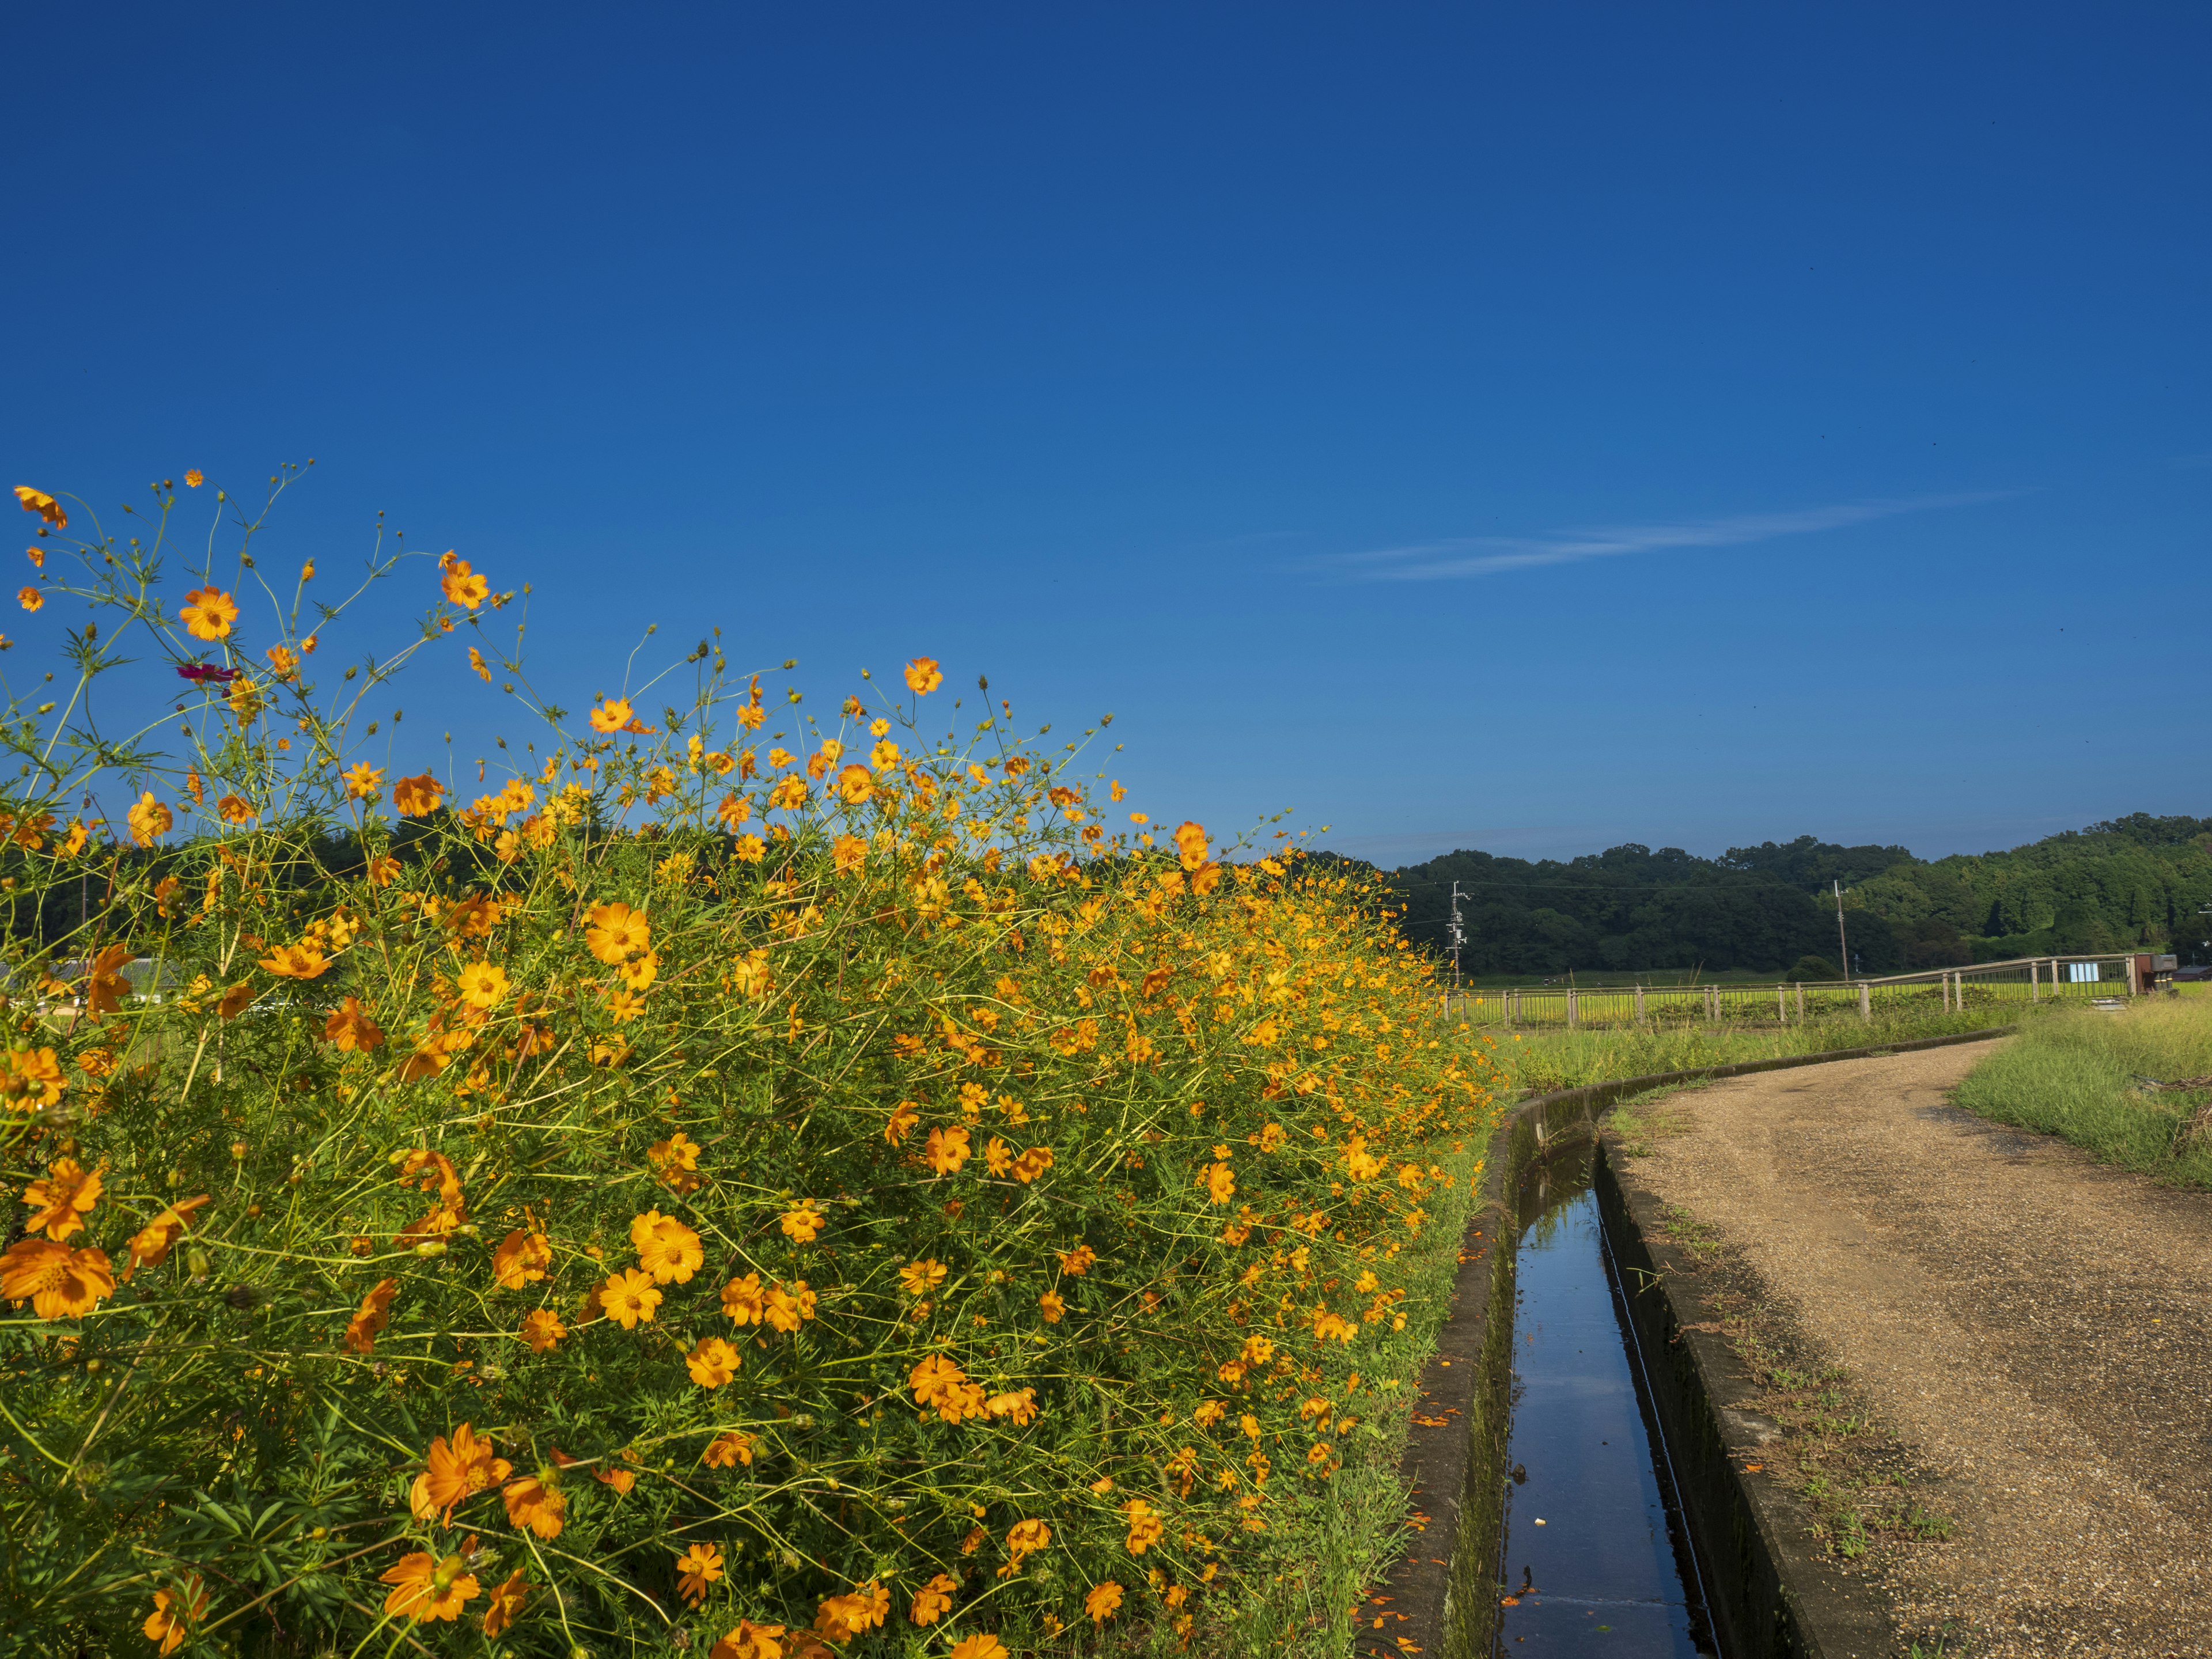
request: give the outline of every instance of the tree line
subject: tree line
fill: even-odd
[[[1404,908],[1401,925],[1419,946],[1448,957],[1451,884],[1460,884],[1465,975],[1539,978],[1571,972],[1613,975],[1692,969],[1768,973],[1806,980],[1898,972],[2031,955],[2172,949],[2185,961],[2211,961],[2212,851],[2212,819],[2137,813],[2008,850],[1922,860],[1902,846],[1842,846],[1808,836],[1731,848],[1715,859],[1631,843],[1572,860],[1531,861],[1462,850],[1383,875]],[[1834,884],[1841,884],[1850,961],[1839,963]]]

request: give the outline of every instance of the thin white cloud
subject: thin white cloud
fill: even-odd
[[[1324,556],[1310,561],[1312,568],[1334,569],[1346,580],[1421,581],[1486,576],[1518,569],[1677,549],[1734,546],[1826,531],[1885,518],[2006,499],[2022,491],[1978,491],[1907,498],[1878,499],[1785,512],[1737,515],[1668,524],[1648,524],[1555,532],[1537,538],[1468,537]]]

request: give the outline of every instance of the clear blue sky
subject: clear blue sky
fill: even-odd
[[[835,696],[921,652],[1066,732],[1110,708],[1136,805],[1225,830],[1287,807],[1340,848],[1395,864],[1461,846],[1562,856],[1629,840],[1698,849],[1801,833],[1970,851],[2134,810],[2208,813],[2206,677],[2212,13],[2203,6],[387,6],[27,9],[12,17],[1,445],[9,478],[110,505],[191,466],[247,489],[286,459],[318,459],[266,549],[341,569],[364,550],[377,508],[432,553],[453,546],[502,586],[535,582],[535,655],[572,701],[608,686],[648,622],[678,655],[712,619],[745,664],[799,657],[810,695]],[[454,649],[408,696],[467,754],[514,724]],[[59,629],[54,610],[15,626],[15,678]]]

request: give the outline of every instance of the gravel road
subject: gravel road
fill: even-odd
[[[1954,1543],[1913,1550],[1893,1590],[1905,1628],[1954,1627],[1969,1656],[2103,1653],[2148,1659],[2212,1653],[2212,1194],[2179,1192],[2095,1164],[2063,1143],[1985,1122],[1948,1106],[1945,1094],[1990,1049],[1975,1044],[1729,1079],[1667,1103],[1682,1133],[1656,1138],[1634,1167],[1637,1179],[1710,1226],[1759,1277],[1782,1316],[1854,1378],[1888,1429],[1937,1477],[1926,1498],[1961,1523]]]

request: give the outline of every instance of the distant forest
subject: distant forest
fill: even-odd
[[[2212,818],[2134,815],[2005,851],[1923,860],[1901,846],[1841,846],[1805,837],[1730,849],[1716,860],[1632,844],[1566,861],[1529,861],[1463,850],[1386,874],[1407,908],[1403,926],[1417,944],[1447,956],[1450,884],[1460,882],[1466,975],[1540,977],[1572,971],[1618,975],[1658,969],[1749,970],[1808,979],[1891,973],[2030,955],[2146,949],[2177,951],[2184,961],[2210,961],[2212,892]],[[1832,881],[1841,881],[1852,962],[1839,966]]]

